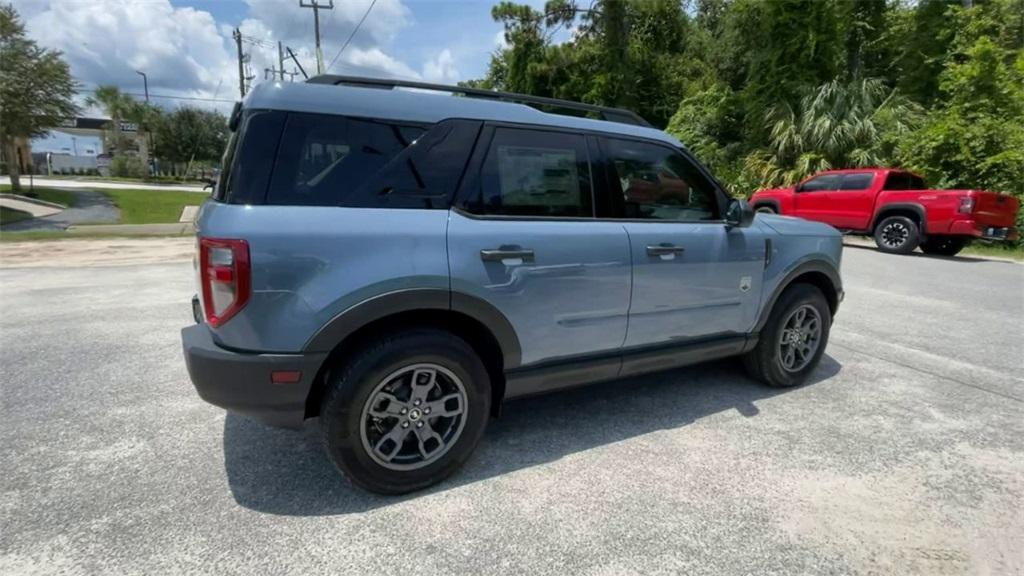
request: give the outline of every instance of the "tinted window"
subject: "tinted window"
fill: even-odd
[[[267,198],[268,204],[305,205],[345,205],[355,191],[385,166],[423,132],[422,128],[337,116],[290,113],[282,136]]]
[[[865,190],[870,188],[873,178],[873,173],[856,173],[854,174],[847,174],[843,176],[839,189],[844,190]]]
[[[590,170],[584,139],[581,135],[506,128],[496,128],[481,170],[481,193],[478,200],[470,203],[469,209],[481,214],[569,217],[588,217],[593,215]]]
[[[241,123],[239,132],[231,138],[223,162],[225,172],[221,176],[218,186],[217,197],[232,203],[257,203],[262,202],[267,190],[274,158],[284,122],[287,115],[283,112],[261,111],[246,114]]]
[[[838,175],[823,175],[811,179],[802,184],[800,188],[800,192],[809,192],[835,190],[839,188],[841,177]]]
[[[615,177],[612,182],[613,193],[621,194],[623,217],[633,219],[647,219],[688,221],[713,220],[718,218],[717,198],[715,188],[684,155],[665,146],[640,142],[609,139],[607,143],[607,155],[611,162]]]
[[[888,176],[884,188],[886,190],[923,190],[927,188],[922,178],[912,174],[904,172],[891,172]]]
[[[446,208],[462,174],[480,128],[481,122],[465,120],[446,120],[436,125],[414,141],[357,189],[344,199],[344,206],[363,207],[418,208]]]

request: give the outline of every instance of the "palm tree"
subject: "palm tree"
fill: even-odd
[[[116,155],[124,143],[121,129],[121,122],[126,121],[134,123],[141,129],[152,121],[159,111],[148,104],[136,100],[129,95],[120,91],[115,85],[99,86],[86,101],[87,105],[102,108],[111,117],[112,135],[109,150],[112,156]],[[143,164],[148,164],[148,157],[142,157]]]
[[[877,79],[864,79],[845,84],[835,80],[805,92],[796,108],[787,104],[771,107],[766,116],[766,126],[770,132],[769,148],[752,153],[745,161],[745,171],[752,173],[762,186],[788,185],[818,171],[834,168],[878,166],[890,159],[896,137],[911,131],[921,117],[921,108]]]

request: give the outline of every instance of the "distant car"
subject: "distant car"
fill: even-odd
[[[323,75],[305,83],[264,83],[255,88],[233,115],[224,172],[197,221],[199,296],[192,301],[196,324],[181,331],[186,361],[197,392],[207,401],[275,426],[296,427],[317,416],[327,449],[336,465],[357,485],[386,494],[406,492],[432,485],[456,470],[473,452],[491,415],[507,399],[737,355],[756,379],[775,387],[804,383],[820,362],[841,297],[841,234],[827,225],[780,217],[757,218],[746,202],[731,198],[678,141],[625,110],[463,88]],[[604,120],[543,112],[522,102],[590,113]],[[573,418],[587,418],[568,409],[564,433],[573,434]]]
[[[825,171],[809,178],[792,187],[757,191],[750,200],[756,212],[788,215],[829,224],[844,232],[873,236],[879,249],[885,252],[907,254],[919,246],[927,254],[954,256],[973,239],[1018,240],[1018,232],[1015,228],[1019,203],[1013,196],[977,190],[929,190],[921,177],[908,171],[884,168]]]

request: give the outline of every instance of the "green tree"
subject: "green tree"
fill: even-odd
[[[981,36],[966,53],[961,61],[951,60],[939,78],[940,95],[943,105],[933,112],[923,127],[904,141],[901,149],[903,161],[909,166],[920,171],[936,185],[951,188],[980,188],[1011,193],[1024,201],[1024,52],[1018,52],[1013,66],[1007,66],[1005,52],[989,36]]]
[[[9,5],[0,5],[0,139],[14,191],[20,191],[20,170],[15,152],[15,139],[43,136],[63,120],[74,117],[78,109],[73,101],[76,85],[60,52],[40,48],[34,41],[26,37],[24,27],[16,11]]]
[[[920,108],[877,79],[866,79],[845,84],[833,81],[805,92],[796,107],[784,104],[770,108],[766,116],[766,127],[770,135],[768,147],[752,152],[745,161],[746,172],[761,186],[789,185],[815,172],[828,169],[885,165],[889,162],[896,141],[912,129],[920,115]]]
[[[182,107],[170,113],[165,114],[155,126],[154,134],[160,158],[175,163],[189,163],[194,160],[207,161],[215,161],[220,158],[226,145],[228,130],[226,117],[218,112],[204,110],[192,107]]]

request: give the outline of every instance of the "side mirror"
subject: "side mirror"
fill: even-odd
[[[728,228],[732,228],[737,227],[741,228],[748,227],[752,224],[755,214],[753,210],[745,200],[733,198],[729,202],[726,213],[725,221]]]

